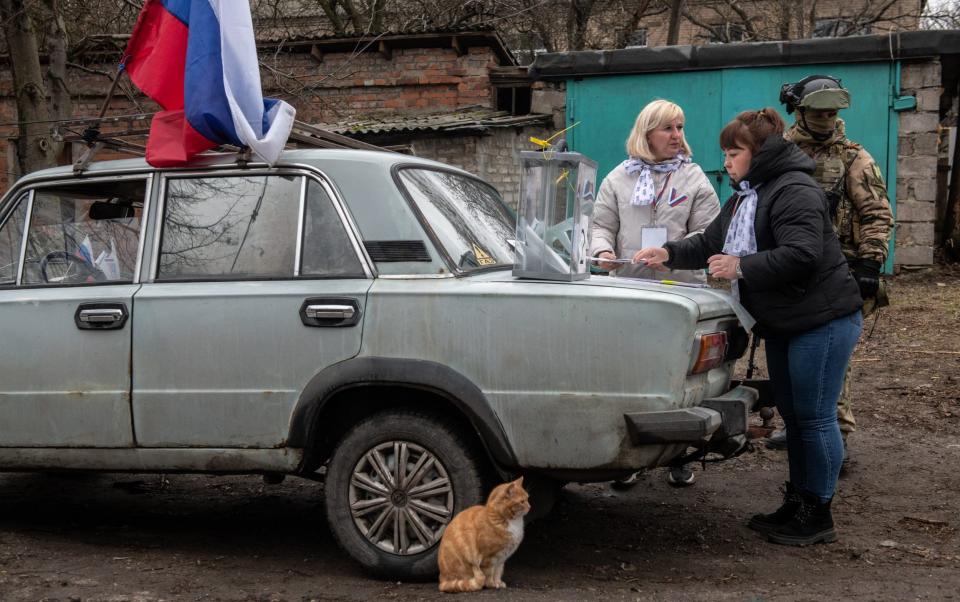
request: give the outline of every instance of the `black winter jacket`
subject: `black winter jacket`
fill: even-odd
[[[792,143],[776,135],[767,138],[752,160],[749,172],[744,179],[757,190],[758,200],[754,224],[758,253],[742,257],[740,263],[743,276],[739,281],[740,301],[757,321],[756,332],[761,336],[792,334],[807,331],[859,310],[862,305],[858,287],[850,272],[832,225],[824,192],[810,175],[815,170],[815,162]],[[665,264],[672,269],[706,268],[709,256],[720,254],[737,204],[735,194],[725,204],[720,214],[703,233],[682,240],[665,243],[671,259]]]

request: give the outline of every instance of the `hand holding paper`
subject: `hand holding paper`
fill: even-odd
[[[591,261],[597,263],[603,269],[610,271],[617,269],[621,264],[630,263],[630,259],[617,259],[614,253],[610,251],[603,251],[596,256],[591,258]]]
[[[616,265],[623,264],[628,264],[633,262],[632,258],[622,259],[614,258],[610,258],[603,256],[595,256],[590,258],[590,260],[595,263],[602,264],[607,263],[611,264],[612,268],[610,269],[614,269]]]
[[[659,247],[648,247],[642,249],[635,254],[633,259],[635,263],[643,263],[652,268],[659,271],[665,271],[668,269],[662,264],[669,259],[669,255],[666,249]]]

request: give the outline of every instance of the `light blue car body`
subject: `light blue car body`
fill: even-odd
[[[597,276],[575,283],[513,278],[509,265],[460,274],[405,195],[394,172],[403,165],[470,175],[447,166],[402,154],[339,150],[286,151],[277,165],[240,164],[234,154],[206,158],[185,170],[157,170],[140,160],[96,162],[79,176],[66,167],[37,172],[19,180],[0,205],[0,219],[8,218],[10,204],[31,190],[67,182],[144,177],[148,180],[138,272],[132,283],[89,286],[0,286],[0,470],[48,470],[305,473],[322,464],[343,427],[333,416],[345,416],[343,392],[365,386],[378,397],[400,389],[412,400],[419,391],[452,415],[470,423],[491,459],[501,470],[534,470],[583,481],[607,479],[637,469],[667,464],[694,442],[665,435],[659,443],[632,433],[628,417],[699,408],[705,399],[732,396],[750,406],[756,395],[731,383],[734,356],[708,371],[692,374],[701,335],[740,328],[726,292]],[[321,184],[334,201],[365,274],[357,278],[195,282],[155,282],[165,181],[184,174],[298,173]],[[358,320],[345,328],[309,328],[299,317],[306,300],[317,297],[355,299]],[[75,310],[80,303],[124,303],[130,310],[124,329],[93,332],[75,327]],[[378,262],[371,259],[367,241],[423,241],[430,260]],[[725,417],[705,408],[699,415],[708,439]]]

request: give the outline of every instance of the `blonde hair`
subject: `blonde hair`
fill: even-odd
[[[633,158],[638,158],[650,163],[657,162],[649,146],[647,135],[652,131],[676,119],[685,120],[684,114],[680,106],[667,100],[655,100],[645,106],[638,115],[632,130],[626,142],[627,154]],[[682,152],[688,158],[692,156],[692,152],[683,134],[682,139]]]

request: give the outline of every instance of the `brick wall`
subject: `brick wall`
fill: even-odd
[[[0,128],[0,132],[3,136],[3,142],[0,146],[0,166],[2,166],[2,170],[0,170],[0,191],[6,191],[10,185],[16,178],[17,167],[12,159],[10,149],[15,143],[10,139],[10,135],[15,131],[14,127],[3,125]],[[9,94],[4,94],[4,99],[0,103],[0,124],[9,124],[16,121],[16,110],[13,101],[7,101]]]
[[[531,87],[531,113],[552,114],[554,129],[559,130],[565,128],[566,118],[566,104],[565,100],[566,94],[566,81],[536,81]]]
[[[520,185],[517,153],[522,150],[533,150],[533,145],[527,140],[531,136],[542,137],[549,136],[548,130],[540,127],[524,127],[522,128],[501,128],[491,129],[486,135],[468,135],[448,137],[431,137],[418,139],[412,143],[412,149],[417,156],[428,158],[461,168],[481,177],[494,186],[500,193],[509,206],[516,210]]]
[[[494,108],[495,98],[488,71],[500,62],[493,49],[483,46],[469,46],[460,54],[453,48],[395,48],[388,55],[377,52],[332,52],[314,55],[307,52],[280,53],[270,57],[271,65],[277,72],[291,74],[290,78],[275,76],[272,71],[263,70],[262,77],[265,95],[283,98],[295,106],[299,120],[309,123],[332,123],[347,120],[361,120],[368,117],[411,116],[473,106]],[[74,97],[74,117],[91,117],[98,114],[110,82],[103,75],[72,69],[68,72],[68,85]],[[118,92],[111,103],[107,116],[156,111],[157,106],[141,95],[131,99]],[[10,124],[16,121],[16,110],[9,70],[1,70],[0,75],[0,124]],[[0,191],[6,190],[16,177],[16,163],[11,155],[12,144],[0,144],[0,163],[6,167],[0,175]],[[18,133],[14,125],[0,125],[0,134],[8,140]],[[92,67],[107,72],[113,69],[112,63]],[[70,162],[70,153],[65,153],[64,162]],[[115,158],[104,153],[98,159]],[[125,77],[124,86],[133,88]]]
[[[396,114],[414,115],[420,113],[432,113],[475,105],[491,107],[495,101],[489,78],[489,70],[500,63],[490,48],[471,47],[461,56],[452,48],[420,48],[394,49],[389,57],[373,52],[356,55],[345,53],[324,53],[320,62],[308,54],[293,54],[286,57],[282,69],[287,70],[301,83],[309,89],[289,99],[298,108],[298,118],[309,123],[326,123]],[[274,79],[265,77],[264,86],[268,94],[280,95],[283,91],[272,85]]]
[[[901,94],[916,96],[917,109],[899,113],[899,131],[896,190],[897,204],[895,250],[895,264],[906,266],[924,266],[933,264],[934,232],[936,215],[938,154],[939,142],[938,138],[941,85],[941,66],[939,60],[933,59],[927,61],[903,64],[901,76]]]

